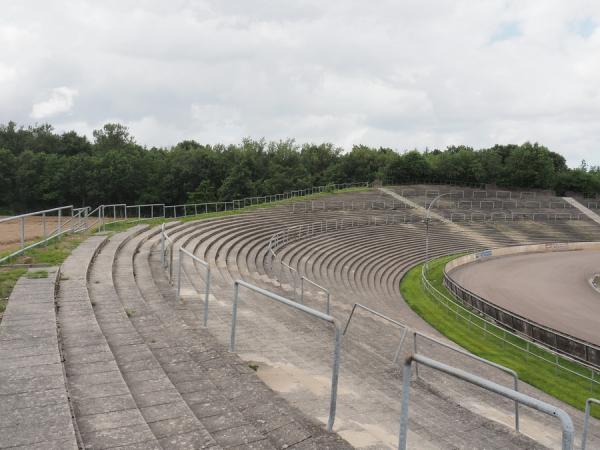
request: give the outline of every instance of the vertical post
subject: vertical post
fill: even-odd
[[[301,291],[300,296],[300,302],[303,303],[304,303],[304,277],[303,275],[300,279],[300,287]],[[329,312],[326,313],[329,314]]]
[[[42,224],[43,230],[43,237],[45,241],[47,237],[46,219],[46,214],[44,213],[42,214],[42,218],[43,226]],[[47,246],[47,243],[46,244]]]
[[[413,334],[413,353],[416,354],[418,353],[417,344],[417,337],[418,335],[416,331],[414,331]],[[419,376],[418,366],[418,362],[415,361],[415,373],[417,379]]]
[[[177,299],[179,299],[180,298],[181,282],[182,260],[183,256],[182,248],[180,247],[179,249],[177,275]]]
[[[113,220],[116,220],[116,205],[113,205]]]
[[[338,325],[334,323],[335,330],[334,353],[334,359],[333,363],[331,387],[330,406],[329,417],[327,429],[330,433],[332,431],[335,419],[337,398],[337,389],[339,373],[340,357],[340,350],[341,334]]]
[[[58,235],[60,235],[62,227],[61,218],[62,220],[62,211],[60,208],[58,211],[58,226],[57,231],[58,229]],[[60,237],[59,238],[60,240]]]
[[[410,359],[405,362],[403,369],[403,383],[402,392],[401,415],[398,450],[406,450],[408,430],[408,417],[409,401],[410,385],[412,374],[412,364]]]
[[[235,345],[236,329],[237,311],[239,291],[239,286],[236,281],[234,284],[234,294],[232,314],[232,325],[230,339],[230,345],[229,352],[235,352]]]
[[[164,269],[165,265],[165,226],[164,222],[161,226],[161,265]]]
[[[25,217],[21,217],[20,222],[20,236],[21,248],[24,248],[25,246]]]
[[[330,315],[330,293],[331,292],[327,291],[327,296],[326,311],[327,315]]]
[[[585,412],[584,425],[581,444],[581,450],[585,450],[586,448],[587,435],[589,427],[589,420],[591,404],[590,399],[586,400]]]
[[[141,205],[138,205],[137,210],[138,208],[138,220],[142,219],[141,218]]]
[[[204,314],[203,321],[204,327],[207,327],[208,311],[209,294],[210,288],[210,267],[211,266],[207,265],[206,270],[205,292]]]

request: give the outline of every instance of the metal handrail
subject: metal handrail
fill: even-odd
[[[514,370],[499,364],[480,357],[460,348],[449,345],[437,339],[412,329],[406,324],[397,321],[377,311],[358,303],[355,303],[348,318],[342,334],[345,336],[355,312],[356,308],[360,308],[403,329],[401,337],[393,359],[393,364],[396,364],[408,331],[412,331],[413,337],[413,352],[418,354],[418,348],[417,337],[419,336],[431,342],[458,353],[474,360],[495,368],[509,375],[513,378],[514,391],[518,391],[518,375]],[[515,430],[518,432],[520,428],[519,423],[519,409],[518,402],[515,402]],[[418,363],[415,367],[416,376],[419,377],[418,370]]]
[[[589,428],[589,420],[591,411],[591,407],[592,403],[600,405],[600,400],[593,398],[587,398],[585,406],[585,411],[584,426],[582,435],[581,446],[581,450],[585,450],[587,442],[587,436]]]
[[[234,283],[234,292],[232,316],[232,324],[230,340],[230,352],[235,352],[236,327],[237,323],[237,312],[239,297],[239,287],[242,286],[263,296],[298,310],[319,319],[334,325],[334,349],[330,399],[329,417],[328,421],[327,430],[331,433],[335,419],[337,399],[337,391],[340,360],[341,335],[339,326],[336,320],[331,316],[261,288],[242,280],[236,280]]]
[[[442,363],[418,354],[414,354],[406,358],[403,369],[403,379],[401,413],[399,440],[398,448],[402,450],[406,449],[408,433],[408,416],[410,385],[412,376],[412,362],[418,363],[485,389],[559,419],[562,427],[562,450],[573,450],[574,428],[572,419],[564,410],[525,394],[503,386],[491,381],[477,376],[462,370]]]
[[[2,223],[23,218],[36,215],[45,214],[51,212],[58,211],[66,209],[73,209],[73,205],[69,205],[67,206],[57,207],[55,208],[37,211],[29,213],[26,213],[22,214],[1,219],[0,218],[0,223]]]

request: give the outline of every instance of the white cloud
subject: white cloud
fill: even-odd
[[[70,111],[74,103],[74,97],[78,94],[77,90],[66,87],[59,87],[53,89],[50,97],[46,100],[33,104],[32,110],[30,116],[35,119],[43,119],[51,117],[61,113],[64,113]]]
[[[119,0],[77,2],[26,0],[6,4],[0,22],[0,123],[14,120],[24,125],[33,119],[51,121],[59,130],[75,123],[82,132],[115,118],[130,127],[138,142],[149,146],[175,144],[178,139],[195,139],[203,143],[236,142],[246,136],[270,139],[295,138],[298,143],[329,141],[347,148],[358,143],[402,149],[434,147],[463,143],[475,147],[534,140],[564,154],[573,166],[582,158],[599,165],[600,69],[600,2],[551,0],[493,0],[482,2],[443,0],[361,2],[349,0],[279,2],[275,0],[175,0],[171,2]],[[77,105],[72,104],[77,91],[56,86],[78,86]]]

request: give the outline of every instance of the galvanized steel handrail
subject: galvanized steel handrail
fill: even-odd
[[[518,391],[518,375],[514,370],[499,364],[480,357],[460,348],[449,345],[437,339],[412,329],[407,325],[401,322],[395,320],[379,312],[361,304],[355,303],[348,318],[343,331],[343,336],[345,336],[355,312],[356,308],[360,308],[403,329],[401,337],[393,359],[394,365],[397,361],[408,331],[411,331],[413,335],[413,352],[418,353],[417,337],[419,336],[433,343],[472,359],[495,368],[509,375],[513,378],[514,391]],[[515,402],[515,430],[518,432],[520,428],[519,413],[519,407],[518,402]],[[415,367],[416,377],[419,378],[418,369],[418,363]]]
[[[359,303],[355,303],[347,320],[343,332],[343,336],[345,336],[347,331],[355,312],[356,308],[360,308],[403,329],[403,331],[396,351],[393,360],[394,365],[396,362],[404,342],[408,331],[410,328],[406,325],[393,319],[366,306]]]
[[[584,426],[582,435],[581,446],[581,450],[585,450],[587,442],[587,436],[589,428],[589,422],[591,410],[591,405],[594,404],[600,405],[600,400],[593,398],[587,398],[585,406],[585,411]]]
[[[335,419],[337,399],[337,391],[340,360],[341,335],[339,326],[336,320],[331,316],[309,307],[291,300],[242,280],[236,280],[234,283],[234,293],[232,315],[232,323],[230,341],[230,352],[235,352],[236,327],[237,323],[237,312],[239,297],[239,287],[242,286],[265,297],[298,310],[319,319],[334,325],[334,349],[331,386],[329,416],[327,430],[331,432]]]
[[[412,375],[412,362],[418,363],[485,389],[559,419],[562,427],[562,450],[573,450],[574,428],[571,417],[562,409],[522,393],[477,376],[462,370],[442,363],[418,354],[414,354],[406,358],[403,369],[403,379],[401,413],[399,439],[398,448],[402,450],[406,449],[408,433],[408,417],[410,386]]]
[[[23,214],[6,218],[0,220],[0,224],[15,221],[19,221],[19,234],[20,248],[1,258],[0,259],[1,264],[25,252],[48,242],[54,239],[59,238],[66,233],[78,231],[81,226],[81,221],[82,209],[78,208],[76,212],[72,205],[60,207]],[[28,245],[26,244],[25,227],[25,221],[27,217],[41,216],[42,220],[42,239]],[[54,230],[48,233],[46,223],[47,213],[57,212],[58,223]],[[65,215],[62,214],[64,210],[71,210],[71,215]],[[68,225],[77,219],[77,223],[69,227]]]

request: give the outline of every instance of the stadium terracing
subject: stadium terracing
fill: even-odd
[[[418,184],[380,188],[363,187],[327,193],[327,189],[201,205],[103,205],[97,208],[67,208],[57,223],[54,210],[43,214],[54,219],[41,238],[56,239],[68,233],[85,233],[87,237],[60,266],[47,268],[49,278],[21,278],[12,293],[0,327],[0,448],[147,448],[152,449],[221,448],[257,449],[388,448],[573,448],[581,443],[585,405],[575,408],[521,381],[515,391],[512,372],[465,352],[424,321],[402,298],[399,287],[408,270],[428,260],[457,253],[483,254],[490,249],[524,245],[600,241],[596,200],[558,198],[548,193]],[[553,354],[590,370],[583,378],[594,395],[600,369],[593,344],[582,354],[575,345],[549,341],[543,331],[528,334],[509,325],[500,313],[493,313],[471,301],[469,311]],[[597,420],[590,417],[587,448],[600,448]],[[236,214],[203,219],[202,213],[237,210]],[[133,222],[125,231],[111,232],[111,223]],[[408,369],[413,373],[409,399],[405,384]],[[15,253],[32,246],[23,235]],[[449,299],[464,307],[464,299]]]

